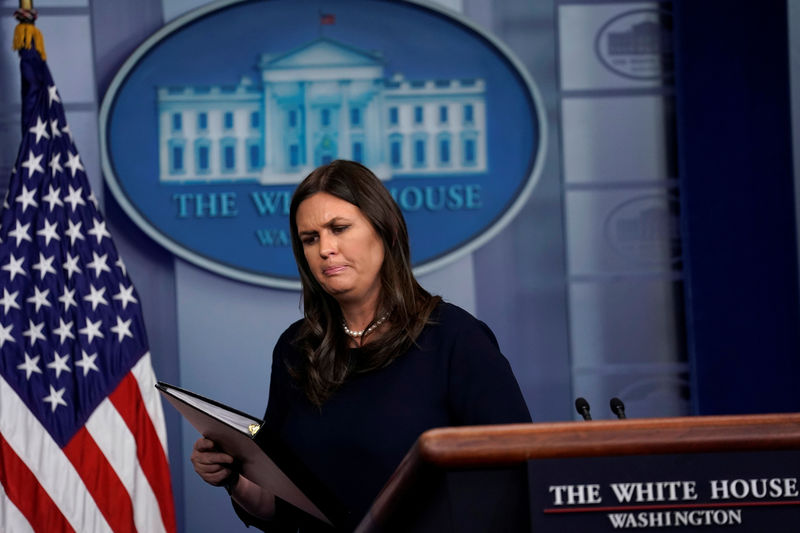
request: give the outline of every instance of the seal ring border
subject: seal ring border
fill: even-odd
[[[175,255],[202,268],[232,279],[256,285],[280,289],[297,290],[301,288],[300,281],[249,272],[223,264],[190,250],[155,227],[132,203],[118,181],[109,154],[108,137],[108,121],[119,90],[129,74],[139,62],[154,46],[180,28],[195,20],[236,4],[251,2],[253,0],[219,0],[184,14],[163,26],[139,45],[118,70],[104,95],[100,110],[100,140],[101,166],[106,183],[123,210],[139,228],[159,244]],[[381,0],[401,4],[407,4],[442,15],[455,20],[490,43],[509,61],[523,81],[533,101],[539,129],[539,141],[532,170],[517,197],[505,211],[481,233],[454,250],[414,268],[415,275],[423,275],[443,267],[474,251],[490,240],[509,224],[522,208],[533,190],[541,175],[547,146],[548,130],[542,98],[536,85],[525,67],[511,50],[495,36],[483,29],[460,13],[422,0]]]

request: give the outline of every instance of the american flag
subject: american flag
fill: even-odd
[[[0,221],[0,532],[175,532],[176,526],[166,450],[166,432],[160,400],[154,388],[155,381],[138,296],[119,257],[89,184],[66,121],[61,99],[45,62],[36,50],[21,50],[23,136]]]

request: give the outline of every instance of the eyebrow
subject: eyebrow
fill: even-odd
[[[349,224],[349,220],[345,217],[337,216],[324,223],[322,227],[327,228],[337,225],[344,222]],[[319,233],[315,230],[307,230],[303,231],[298,231],[299,236],[309,235],[313,235]]]

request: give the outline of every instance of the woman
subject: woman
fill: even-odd
[[[290,207],[291,238],[303,288],[304,318],[285,330],[274,349],[269,399],[264,422],[349,509],[353,528],[418,436],[427,429],[444,426],[528,422],[530,416],[518,386],[490,328],[461,309],[427,293],[412,275],[407,229],[400,210],[385,187],[364,165],[339,159],[314,170],[296,189]],[[266,530],[297,530],[297,514],[277,504],[272,494],[231,470],[231,456],[215,452],[211,440],[199,439],[191,457],[196,471],[207,483],[227,486],[242,520]]]

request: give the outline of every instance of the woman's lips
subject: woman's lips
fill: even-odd
[[[323,269],[323,273],[327,276],[329,276],[337,274],[345,270],[346,266],[344,265],[337,265],[333,266],[330,266]]]

